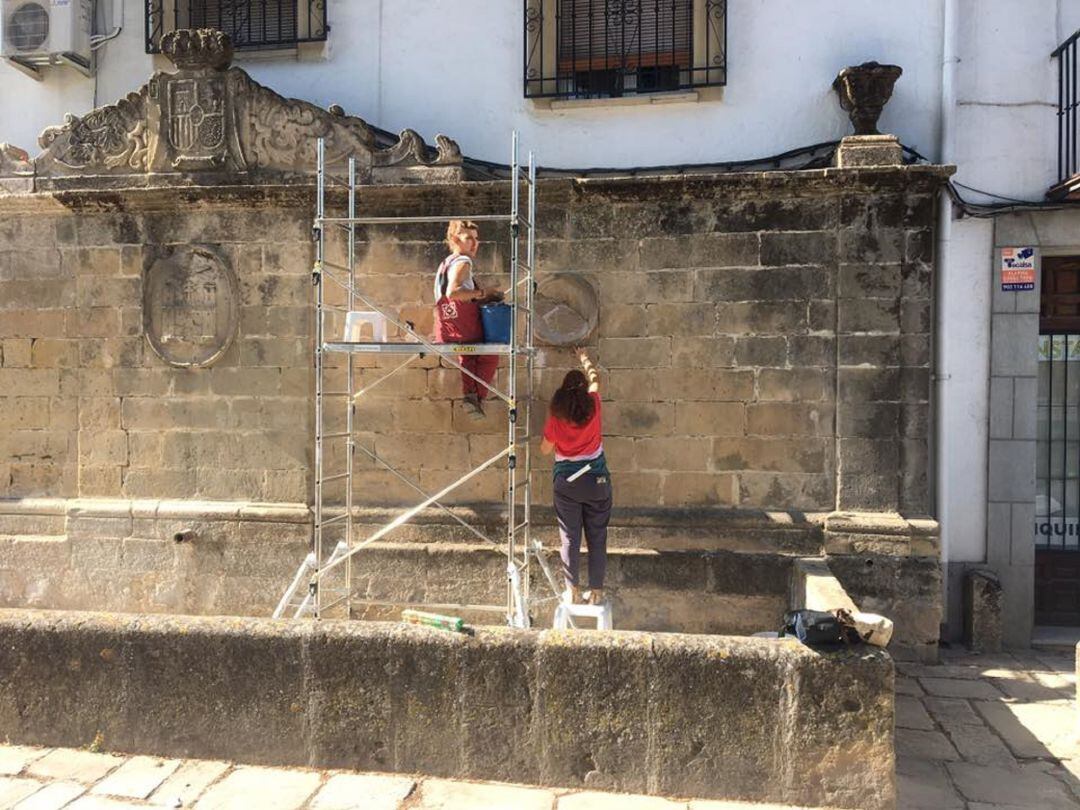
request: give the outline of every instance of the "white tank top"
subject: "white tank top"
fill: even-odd
[[[472,274],[473,260],[467,256],[459,254],[450,254],[440,265],[437,271],[433,287],[434,299],[438,302],[443,296],[443,290],[446,289],[446,294],[449,294],[448,283],[449,270],[456,264],[463,261],[468,263],[470,272],[465,281],[460,285],[459,289],[472,290],[476,289]]]

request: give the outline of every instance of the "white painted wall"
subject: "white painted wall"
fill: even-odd
[[[956,182],[1016,199],[1039,200],[1056,180],[1056,134],[1057,64],[1048,57],[1052,50],[1080,26],[1080,0],[945,0],[946,13],[955,21],[953,49],[947,38],[943,45],[944,69],[941,161],[957,165]],[[937,397],[936,465],[937,513],[942,525],[943,555],[951,562],[985,562],[989,379],[989,341],[990,305],[995,279],[992,220],[954,219],[947,205],[939,234],[936,325],[938,380],[934,390]],[[995,203],[994,198],[961,188],[966,200]]]
[[[733,160],[767,156],[799,146],[837,138],[851,130],[845,114],[839,108],[830,84],[840,68],[872,59],[900,64],[905,70],[882,120],[883,131],[896,132],[905,143],[931,156],[938,140],[940,81],[941,0],[905,0],[904,4],[857,0],[739,0],[729,10],[729,83],[716,100],[641,107],[612,107],[599,103],[556,113],[522,97],[522,3],[518,0],[330,0],[331,33],[325,60],[308,62],[289,60],[242,62],[255,78],[282,93],[326,105],[333,102],[385,129],[415,128],[430,141],[439,131],[457,139],[468,156],[506,161],[510,130],[516,127],[544,165],[565,167],[649,165]],[[65,112],[84,113],[94,105],[94,82],[65,69],[52,69],[43,83],[35,83],[6,65],[0,65],[0,139],[36,151],[36,136],[46,126],[60,122]],[[123,35],[104,46],[97,81],[97,102],[107,104],[139,86],[150,75],[153,60],[145,54],[141,0],[127,0]]]

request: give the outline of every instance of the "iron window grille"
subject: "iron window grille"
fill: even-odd
[[[727,0],[524,0],[524,95],[531,98],[589,98],[692,89],[726,84],[726,22]]]
[[[1078,41],[1080,29],[1053,51],[1050,58],[1058,60],[1057,134],[1058,140],[1058,182],[1062,183],[1078,173],[1077,124],[1078,95],[1077,72]]]
[[[146,0],[146,53],[160,53],[161,38],[171,31],[187,28],[215,28],[229,35],[234,48],[244,50],[269,49],[292,47],[301,43],[325,41],[329,30],[326,0]]]

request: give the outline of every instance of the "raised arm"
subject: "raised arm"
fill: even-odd
[[[588,393],[596,393],[600,391],[599,375],[595,367],[586,353],[583,349],[577,348],[578,358],[587,377],[589,382]]]

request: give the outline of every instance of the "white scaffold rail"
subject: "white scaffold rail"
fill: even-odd
[[[323,619],[332,607],[350,618],[353,606],[393,606],[398,603],[353,595],[354,569],[364,564],[362,552],[427,509],[438,508],[478,538],[499,546],[506,558],[506,606],[452,603],[464,610],[499,610],[510,626],[525,627],[531,624],[530,607],[553,600],[559,590],[542,548],[531,535],[532,459],[529,445],[536,350],[534,346],[536,169],[532,152],[525,167],[520,162],[517,132],[512,135],[509,212],[412,216],[376,216],[358,210],[356,161],[349,158],[344,179],[327,164],[324,140],[317,143],[317,195],[314,226],[316,256],[312,276],[315,309],[314,544],[275,609],[274,617]],[[507,301],[511,306],[510,342],[494,344],[438,344],[415,330],[412,323],[402,320],[393,306],[375,301],[357,271],[357,229],[446,222],[455,219],[502,224],[508,228],[509,254]],[[447,366],[458,369],[507,405],[506,445],[433,494],[360,441],[366,430],[356,413],[355,403],[377,386],[392,385],[394,376],[416,357],[438,355]],[[358,450],[418,495],[419,501],[363,537],[356,524],[354,462]],[[505,532],[500,540],[490,536],[452,511],[443,500],[465,483],[506,461]],[[397,339],[348,340],[342,328],[342,318],[359,307],[399,330]],[[458,359],[470,355],[506,356],[504,391],[480,379]],[[356,355],[398,354],[414,356],[358,387]],[[530,561],[535,558],[554,596],[530,600]],[[327,242],[329,228],[347,238],[344,264],[328,259]],[[341,193],[336,191],[337,212],[328,211],[330,187],[347,189],[347,210],[340,215]],[[332,284],[336,294],[328,300],[326,283]],[[340,359],[328,367],[331,355]]]

